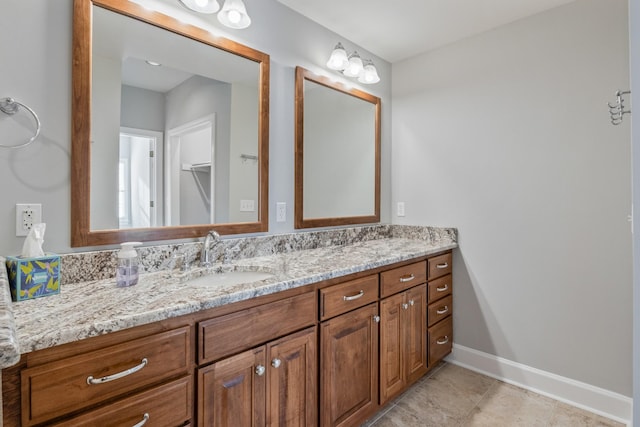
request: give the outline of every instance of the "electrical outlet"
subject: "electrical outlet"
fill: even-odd
[[[397,205],[397,216],[400,217],[404,217],[405,215],[405,203],[403,202],[398,202]]]
[[[42,204],[16,204],[16,236],[26,236],[33,226],[35,224],[42,222]]]
[[[240,211],[243,212],[251,212],[255,211],[255,204],[254,200],[240,200]]]
[[[276,222],[286,222],[286,203],[284,202],[277,202],[276,205]]]

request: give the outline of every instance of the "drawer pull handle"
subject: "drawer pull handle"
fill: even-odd
[[[255,369],[255,373],[259,376],[265,375],[264,374],[266,370],[264,366],[262,365],[257,365]]]
[[[447,313],[449,311],[448,306],[445,305],[445,306],[440,309],[439,309],[435,312],[440,315],[443,314]]]
[[[148,364],[147,358],[143,358],[140,364],[124,371],[111,375],[103,377],[97,379],[92,376],[87,377],[87,384],[92,385],[100,384],[116,380],[138,372]]]
[[[145,425],[149,419],[149,414],[147,413],[145,413],[142,420],[133,426],[134,427],[141,427]]]
[[[443,292],[448,290],[449,288],[448,284],[446,284],[442,287],[437,287],[436,290],[438,292]]]
[[[442,264],[437,264],[436,267],[438,269],[444,269],[449,267],[449,264],[446,262]]]
[[[402,282],[402,283],[411,281],[415,279],[415,275],[413,274],[411,274],[407,276],[403,276],[399,278],[399,281]]]
[[[356,294],[351,296],[343,296],[343,300],[346,301],[351,301],[356,300],[364,296],[364,290],[360,290],[359,293]]]
[[[272,360],[272,366],[275,368],[279,368],[281,365],[281,359],[277,358],[276,358]]]
[[[449,338],[448,336],[444,336],[444,339],[439,339],[435,342],[439,345],[443,345],[448,343],[449,342]]]
[[[381,319],[379,315],[375,315],[374,314],[373,319],[375,323],[379,323]]]

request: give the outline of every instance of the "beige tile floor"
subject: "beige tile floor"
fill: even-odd
[[[519,388],[451,364],[442,363],[417,383],[387,406],[372,419],[366,422],[362,427],[416,427],[477,426],[498,427],[502,426],[533,427],[566,427],[625,426],[620,423],[565,404],[544,396]]]

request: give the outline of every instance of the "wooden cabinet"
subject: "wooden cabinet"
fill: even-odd
[[[198,370],[198,425],[215,427],[292,426],[315,426],[317,418],[317,376],[316,327],[314,326],[270,343],[225,359]]]
[[[452,351],[453,335],[453,325],[452,314],[453,310],[452,281],[452,255],[450,252],[428,259],[428,332],[429,342],[428,346],[429,356],[429,367],[434,365]]]
[[[29,426],[46,422],[85,408],[122,396],[188,373],[192,355],[190,348],[190,330],[187,326],[115,345],[27,368],[21,371],[22,389],[22,426]],[[189,393],[181,398],[191,400],[190,388]]]
[[[18,366],[3,371],[4,427],[53,425],[60,426],[131,425],[223,427],[286,426],[357,426],[374,415],[379,408],[425,374],[427,370],[451,351],[453,338],[452,258],[450,252],[351,275],[348,280],[334,279],[173,319],[157,322],[24,355]]]
[[[324,427],[356,425],[377,410],[378,380],[378,306],[376,302],[321,323],[320,402],[320,425]]]
[[[427,372],[426,294],[426,284],[422,284],[396,295],[383,299],[380,304],[380,405],[384,404],[402,391],[410,384],[414,382]]]
[[[182,425],[191,418],[193,407],[192,391],[193,387],[191,377],[185,377],[134,395],[114,403],[62,422],[54,424],[55,427],[82,427],[105,426],[140,426],[146,420],[151,425],[161,427],[174,427]]]

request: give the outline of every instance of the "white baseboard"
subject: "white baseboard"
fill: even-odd
[[[557,375],[457,344],[453,344],[453,351],[444,361],[475,371],[499,380],[563,402],[631,426],[633,400],[629,397],[581,382]]]

